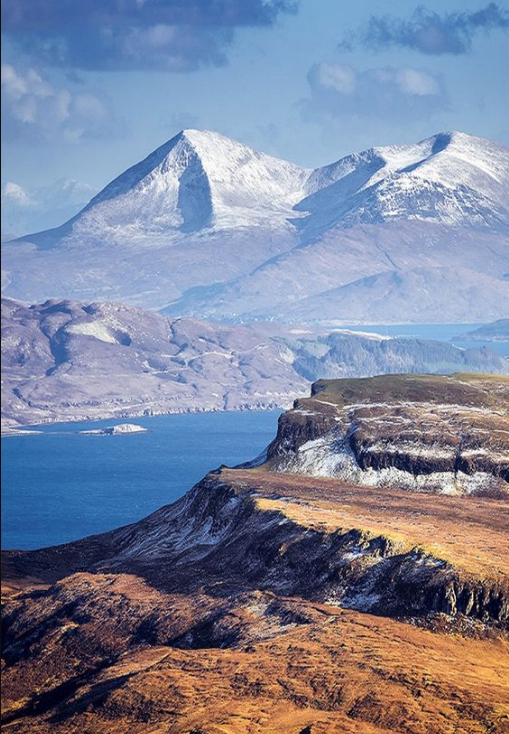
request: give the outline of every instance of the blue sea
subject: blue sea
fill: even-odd
[[[275,436],[279,411],[263,412],[206,413],[138,418],[128,421],[146,427],[148,432],[114,436],[78,434],[78,431],[105,427],[124,422],[112,420],[36,427],[38,434],[2,437],[2,549],[32,549],[62,543],[130,523],[179,498],[210,470],[224,464],[232,466],[256,457]]]
[[[132,522],[179,498],[210,470],[223,463],[231,466],[256,457],[275,436],[279,412],[213,413],[142,418],[129,421],[145,426],[148,433],[115,436],[81,435],[77,431],[109,426],[126,421],[105,421],[63,424],[35,428],[43,433],[30,436],[22,435],[2,438],[2,548],[32,549],[65,542]],[[478,342],[467,343],[456,336],[476,328],[478,324],[399,325],[351,326],[352,330],[374,332],[390,336],[403,336],[452,342],[464,348],[483,346]],[[485,344],[509,357],[509,343]]]

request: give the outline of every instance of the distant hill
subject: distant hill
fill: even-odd
[[[345,331],[331,331],[278,324],[231,325],[205,322],[194,318],[172,319],[153,312],[109,302],[88,303],[50,300],[35,306],[3,298],[2,306],[2,416],[5,427],[41,422],[132,416],[206,410],[229,410],[286,407],[318,377],[365,376],[381,373],[474,371],[500,373],[508,371],[509,365],[500,355],[486,348],[462,350],[446,343],[413,339],[394,339]]]
[[[418,491],[434,491],[449,495],[474,494],[501,497],[509,496],[509,376],[461,374],[450,375],[383,375],[365,379],[321,380],[313,384],[311,397],[296,401],[294,408],[280,418],[277,437],[268,449],[268,466],[273,471],[340,479],[354,485],[401,488]]]
[[[484,325],[472,331],[461,334],[459,338],[468,341],[482,341],[505,342],[509,342],[509,319],[500,319],[492,323]]]

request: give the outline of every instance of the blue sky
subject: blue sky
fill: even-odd
[[[2,69],[2,178],[28,187],[46,185],[61,177],[72,177],[99,188],[184,127],[210,128],[264,151],[307,166],[318,166],[368,146],[415,141],[441,130],[459,129],[509,144],[509,98],[506,79],[509,73],[509,3],[501,2],[430,0],[424,5],[401,0],[386,3],[363,0],[348,3],[337,0],[92,0],[79,4],[73,0],[4,0],[2,14],[4,34]]]

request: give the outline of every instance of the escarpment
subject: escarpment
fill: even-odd
[[[402,618],[416,618],[425,624],[436,613],[466,617],[503,628],[509,616],[509,588],[505,572],[507,563],[502,554],[504,530],[496,524],[509,519],[506,505],[495,499],[471,500],[445,498],[418,504],[419,529],[414,528],[416,508],[406,492],[350,487],[331,480],[324,484],[315,478],[282,476],[255,470],[222,470],[207,476],[186,497],[131,526],[65,546],[38,551],[4,553],[4,577],[37,576],[41,582],[53,582],[77,572],[110,573],[135,573],[163,592],[194,594],[201,589],[221,595],[257,589]],[[459,541],[450,542],[451,512],[459,523],[470,522],[469,554]],[[480,551],[487,532],[496,544],[488,558]]]
[[[63,546],[28,552],[4,552],[2,568],[5,596],[3,623],[3,722],[12,734],[145,734],[150,731],[166,734],[303,734],[410,734],[462,732],[502,734],[509,718],[505,680],[509,677],[509,586],[507,473],[507,383],[497,378],[460,375],[448,378],[406,376],[316,383],[311,398],[297,401],[293,410],[280,417],[278,435],[264,458],[246,467],[212,471],[181,499],[134,524]]]
[[[509,492],[509,379],[489,375],[407,376],[384,376],[360,380],[321,381],[313,385],[312,398],[296,401],[293,410],[281,416],[277,437],[268,450],[269,465],[273,470],[333,477],[368,485],[403,487],[453,494],[474,493],[496,496]]]

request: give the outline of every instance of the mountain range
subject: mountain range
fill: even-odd
[[[257,152],[240,143],[208,131],[184,130],[105,187],[75,216],[57,228],[29,235],[5,245],[3,282],[8,296],[32,301],[55,297],[82,300],[119,300],[180,316],[242,321],[279,319],[347,323],[490,321],[509,313],[509,149],[499,144],[459,132],[441,133],[415,144],[373,148],[312,171]]]

